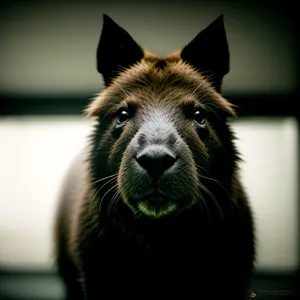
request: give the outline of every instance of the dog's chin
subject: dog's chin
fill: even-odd
[[[185,210],[189,208],[193,203],[189,203],[186,201],[180,201],[180,199],[176,199],[157,193],[151,193],[149,195],[137,198],[123,197],[125,204],[130,208],[134,215],[138,218],[143,215],[144,216],[155,219],[159,219],[167,217],[171,217],[183,212]]]
[[[127,178],[120,176],[118,181],[119,185],[118,188],[124,204],[131,209],[133,215],[138,218],[141,216],[157,219],[167,217],[174,217],[181,214],[192,206],[197,203],[198,199],[196,190],[193,184],[194,181],[190,180],[190,185],[186,193],[182,193],[182,188],[178,188],[179,184],[176,186],[170,185],[170,181],[165,180],[163,188],[159,185],[155,186],[147,181],[146,184],[137,177],[132,176]]]
[[[153,218],[160,218],[168,216],[176,212],[177,210],[177,205],[175,201],[171,199],[165,197],[161,195],[152,195],[144,198],[137,202],[137,203],[136,207],[138,211],[147,216]]]

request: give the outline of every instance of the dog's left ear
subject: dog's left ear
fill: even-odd
[[[103,77],[105,85],[108,86],[111,82],[119,73],[121,71],[127,68],[142,59],[144,55],[142,48],[139,46],[129,34],[129,33],[117,24],[108,16],[105,13],[103,16],[103,26],[99,42],[97,49],[97,70]]]
[[[181,58],[186,62],[190,64],[208,79],[218,92],[220,92],[223,78],[229,71],[229,51],[225,29],[223,15],[221,15],[201,32],[186,46],[185,46],[181,52]]]

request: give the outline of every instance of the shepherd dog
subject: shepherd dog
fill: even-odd
[[[128,32],[104,13],[102,28],[97,48],[97,70],[105,85],[100,93],[92,97],[83,111],[84,117],[94,120],[90,132],[68,171],[64,180],[55,219],[55,256],[58,273],[66,289],[66,298],[70,300],[115,299],[203,299],[244,299],[252,276],[255,253],[255,240],[252,209],[240,173],[242,157],[235,144],[236,136],[229,121],[237,117],[237,107],[222,95],[222,84],[224,76],[229,72],[229,50],[223,14],[219,16],[182,48],[163,57],[157,55],[140,46]]]

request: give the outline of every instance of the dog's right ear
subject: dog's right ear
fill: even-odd
[[[229,62],[230,64],[229,49],[226,34],[223,15],[220,15],[219,17],[197,35],[181,52],[181,58],[186,62],[190,64],[203,74],[210,81],[217,91],[221,90],[222,81],[224,76],[229,72]]]
[[[121,71],[140,61],[143,58],[144,54],[142,49],[134,40],[129,34],[129,33],[117,24],[108,16],[105,13],[103,16],[103,26],[99,42],[97,49],[97,70],[103,77],[105,85],[108,86],[111,82],[119,73]]]

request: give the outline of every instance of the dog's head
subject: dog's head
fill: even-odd
[[[92,146],[90,160],[91,181],[96,183],[99,205],[107,208],[122,200],[134,213],[138,212],[154,218],[159,218],[181,212],[202,201],[215,201],[213,193],[208,187],[211,182],[227,182],[231,180],[234,171],[236,154],[232,142],[232,136],[226,121],[228,116],[235,116],[234,107],[220,95],[223,76],[229,72],[229,53],[222,15],[196,36],[194,40],[181,50],[162,58],[151,53],[139,46],[127,32],[104,14],[104,23],[97,51],[97,69],[102,74],[106,86],[102,93],[94,99],[85,111],[86,115],[96,117],[98,121],[92,137]]]

